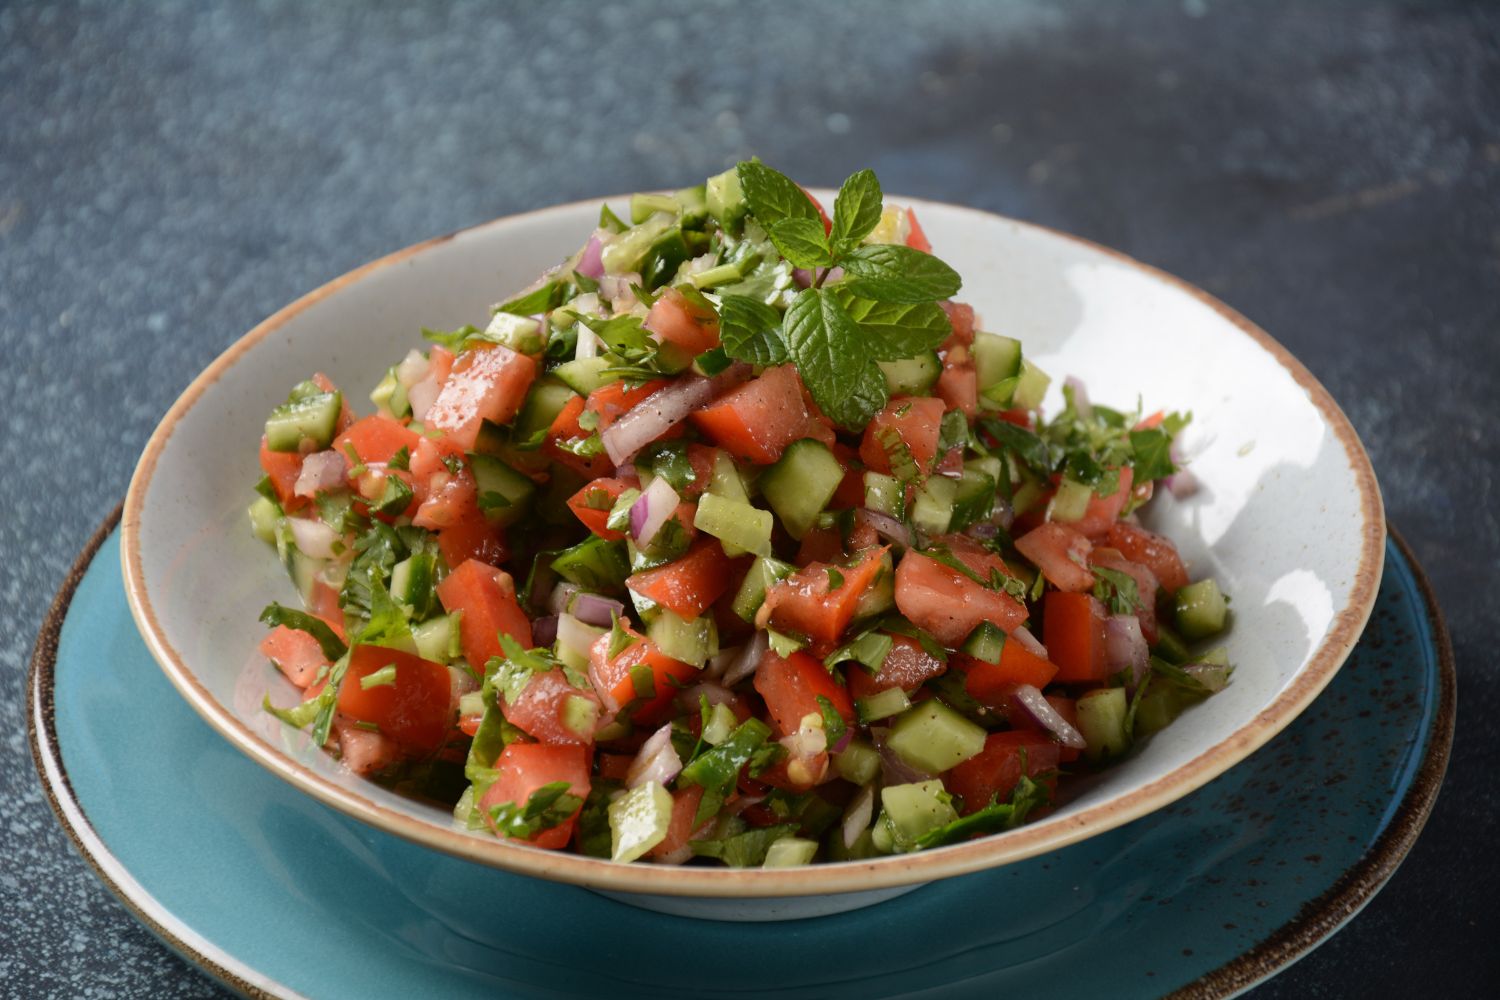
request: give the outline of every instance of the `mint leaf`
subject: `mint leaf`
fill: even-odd
[[[846,282],[828,289],[828,293],[835,296],[848,314],[867,335],[867,350],[876,361],[894,361],[912,357],[925,351],[936,350],[952,334],[951,324],[943,310],[933,302],[911,303],[882,302],[852,294]]]
[[[758,300],[740,295],[724,295],[719,310],[721,344],[729,356],[758,366],[782,365],[790,358],[781,333],[782,316],[777,310]]]
[[[918,303],[950,298],[959,290],[962,281],[955,271],[936,257],[905,246],[882,244],[858,247],[839,259],[848,276],[843,284],[851,293],[867,298],[896,303]]]
[[[888,387],[884,376],[867,351],[867,334],[851,317],[836,297],[811,288],[799,294],[787,311],[785,318],[785,335],[790,353],[808,390],[825,414],[848,430],[861,430],[889,400]]]
[[[1135,482],[1142,483],[1171,475],[1176,469],[1170,455],[1171,436],[1161,428],[1129,432],[1129,438],[1134,456],[1131,463],[1133,468]]]
[[[737,175],[744,195],[754,216],[767,229],[786,219],[807,219],[820,222],[818,211],[798,185],[783,174],[757,161],[747,161],[737,164]]]
[[[274,601],[261,612],[260,621],[269,626],[282,626],[306,632],[318,641],[324,655],[331,661],[340,659],[348,648],[327,623],[308,613],[286,607]]]
[[[879,224],[883,208],[883,193],[873,170],[865,169],[852,175],[844,181],[835,200],[831,241],[836,253],[842,254],[853,248]]]
[[[772,242],[785,258],[797,267],[806,268],[827,267],[834,259],[820,219],[789,218],[768,226],[768,234]]]
[[[604,343],[609,351],[627,361],[639,361],[655,353],[657,345],[643,328],[641,317],[626,315],[603,320],[585,316],[579,320]]]
[[[509,300],[497,307],[494,311],[526,316],[547,312],[561,304],[564,291],[564,283],[555,280],[546,282],[534,290]]]

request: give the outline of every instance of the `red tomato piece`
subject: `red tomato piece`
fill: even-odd
[[[333,448],[347,458],[351,447],[362,463],[386,465],[404,446],[412,456],[423,440],[422,436],[388,416],[379,414],[363,418],[354,423],[334,440]]]
[[[543,450],[550,459],[576,471],[587,478],[598,478],[609,474],[613,467],[607,455],[602,452],[596,455],[586,457],[575,453],[564,446],[576,444],[589,438],[592,432],[584,430],[578,421],[587,404],[582,397],[575,396],[566,403],[548,430]]]
[[[1118,519],[1132,491],[1133,471],[1128,465],[1119,469],[1119,487],[1107,497],[1091,496],[1083,517],[1074,522],[1067,522],[1069,527],[1096,542],[1106,535],[1110,528]]]
[[[475,503],[462,508],[455,519],[437,531],[438,547],[448,566],[457,566],[471,560],[491,565],[503,563],[509,556],[502,530],[492,525]]]
[[[634,641],[612,658],[608,654],[612,634],[603,634],[590,649],[589,679],[607,710],[614,712],[640,699],[633,711],[633,719],[647,725],[661,721],[670,712],[676,692],[699,672],[695,667],[667,656],[652,642],[627,628]],[[641,681],[638,695],[637,676]]]
[[[1011,693],[1017,685],[1026,684],[1042,689],[1052,682],[1058,671],[1057,666],[1047,659],[1036,655],[1016,640],[1008,638],[1003,645],[999,664],[993,664],[957,653],[966,672],[965,690],[979,702],[997,710],[1008,708]]]
[[[1159,584],[1153,572],[1146,566],[1126,559],[1116,550],[1108,548],[1095,548],[1090,557],[1091,565],[1111,569],[1127,574],[1135,581],[1141,602],[1135,614],[1139,621],[1144,636],[1150,644],[1154,645],[1159,637],[1155,609],[1155,601]]]
[[[666,836],[661,843],[647,852],[647,856],[653,858],[663,858],[680,851],[685,847],[697,828],[694,821],[705,790],[698,785],[687,785],[672,793],[673,807]]]
[[[441,748],[453,723],[451,691],[452,685],[448,667],[403,651],[370,645],[354,646],[338,697],[338,710],[352,719],[377,725],[381,734],[416,752],[429,753]],[[365,688],[360,680],[391,665],[395,666],[394,683]]]
[[[717,318],[711,311],[702,309],[689,301],[678,288],[672,287],[658,297],[642,324],[644,328],[656,334],[661,340],[675,345],[694,356],[718,346],[720,338]]]
[[[1059,746],[1036,731],[1028,730],[1013,730],[988,734],[981,753],[953,767],[944,780],[948,790],[963,799],[963,814],[967,815],[985,807],[992,801],[1003,803],[1009,800],[1023,773],[1033,778],[1056,769],[1060,761]],[[1055,774],[1046,783],[1055,786]]]
[[[909,230],[906,242],[907,246],[925,253],[931,253],[932,247],[917,218],[914,208],[907,208],[907,215],[909,226]]]
[[[948,410],[960,410],[969,418],[973,418],[978,410],[977,386],[977,374],[971,363],[955,363],[945,360],[944,367],[934,390],[938,398],[942,399]],[[955,347],[954,352],[963,349]]]
[[[320,668],[331,666],[331,662],[323,653],[319,642],[307,632],[283,626],[275,626],[259,644],[259,651],[270,660],[294,684],[300,688],[305,688],[312,684]]]
[[[380,732],[363,729],[352,719],[336,718],[333,724],[332,731],[338,742],[340,757],[345,766],[357,775],[370,775],[386,769],[403,758],[402,748],[396,741]]]
[[[947,315],[953,332],[941,347],[945,350],[951,350],[954,346],[961,345],[967,347],[973,343],[975,328],[975,314],[972,306],[962,303],[947,301],[938,303]]]
[[[1051,661],[1059,668],[1053,680],[1065,683],[1091,683],[1106,680],[1109,674],[1106,646],[1106,610],[1101,602],[1090,594],[1053,591],[1045,594],[1044,613],[1044,642]]]
[[[943,674],[948,667],[943,661],[927,653],[916,639],[899,635],[892,635],[892,646],[879,672],[872,676],[862,667],[850,665],[845,672],[850,693],[854,698],[863,698],[887,689],[899,687],[911,694],[925,681]]]
[[[883,567],[884,548],[868,551],[857,565],[850,567],[833,566],[818,562],[810,563],[770,589],[756,620],[767,622],[774,628],[805,634],[817,644],[829,645],[837,642],[852,619],[860,598],[876,581]],[[835,587],[836,577],[830,576],[831,570],[841,578]]]
[[[978,583],[959,571],[918,552],[908,551],[897,566],[895,582],[895,597],[898,608],[913,623],[929,632],[946,647],[955,648],[961,645],[973,629],[982,621],[989,621],[1007,634],[1027,618],[1026,608],[1011,596]]]
[[[430,428],[440,430],[466,450],[472,450],[483,420],[505,424],[520,408],[537,373],[537,364],[532,358],[497,344],[479,344],[468,349],[455,361],[452,370],[423,421]]]
[[[506,719],[543,743],[558,744],[593,744],[593,730],[579,732],[567,725],[569,699],[581,698],[595,705],[594,719],[598,718],[599,699],[592,690],[582,690],[570,684],[561,668],[533,675],[514,703],[506,702],[504,713]]]
[[[512,637],[524,648],[532,647],[532,635],[529,621],[516,600],[513,580],[510,575],[476,559],[469,559],[448,574],[437,587],[438,596],[446,611],[462,611],[460,622],[460,639],[465,658],[474,670],[482,670],[491,657],[503,655],[498,636],[501,632]]]
[[[875,416],[865,431],[859,451],[860,458],[870,469],[887,474],[892,471],[891,458],[885,443],[893,431],[909,451],[919,470],[925,474],[937,456],[941,421],[946,408],[944,400],[932,397],[899,397],[891,400],[883,410]]]
[[[586,799],[591,789],[587,749],[582,746],[512,743],[504,749],[494,764],[500,773],[481,800],[480,807],[488,821],[492,807],[511,802],[523,808],[535,790],[560,781],[568,782],[568,794]],[[550,849],[562,849],[571,840],[582,805],[581,801],[578,809],[563,823],[539,833],[527,842],[535,846]]]
[[[716,539],[705,537],[696,541],[682,557],[656,568],[633,574],[625,580],[628,588],[686,619],[697,618],[725,592],[732,577],[729,559]]]
[[[429,481],[427,494],[413,516],[413,524],[418,527],[433,530],[443,529],[461,520],[468,510],[478,510],[478,491],[472,473],[466,468],[456,475],[448,473],[446,469],[434,475]]]
[[[848,691],[827,669],[819,659],[800,651],[784,659],[768,649],[754,676],[754,687],[766,703],[774,728],[779,735],[787,735],[798,730],[804,717],[810,714],[821,715],[820,696],[826,698],[847,724],[852,724],[855,718],[853,704]]]
[[[1169,539],[1138,526],[1116,521],[1110,528],[1106,536],[1107,545],[1120,551],[1125,558],[1144,565],[1150,569],[1164,589],[1171,595],[1189,582],[1189,575],[1175,546]]]
[[[1091,592],[1096,580],[1087,563],[1093,546],[1085,537],[1066,525],[1048,521],[1016,539],[1015,546],[1018,552],[1039,568],[1048,581],[1063,591],[1076,592]]]
[[[259,457],[260,465],[268,477],[282,507],[287,512],[293,512],[309,504],[310,498],[295,495],[295,484],[301,473],[303,456],[296,452],[278,452],[270,450],[262,436]]]
[[[613,541],[625,539],[625,533],[607,528],[608,516],[619,496],[628,489],[636,487],[637,482],[620,478],[597,478],[580,489],[567,501],[569,508],[590,532],[602,538]]]
[[[811,418],[801,393],[801,383],[791,365],[768,368],[760,376],[723,395],[711,405],[692,414],[692,421],[718,445],[738,458],[760,464],[770,464],[776,461],[789,443],[808,435]]]

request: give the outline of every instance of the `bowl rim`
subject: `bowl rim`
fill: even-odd
[[[216,357],[178,396],[149,438],[127,489],[121,523],[121,562],[128,606],[145,643],[174,687],[209,725],[264,768],[327,805],[393,835],[469,861],[550,880],[618,892],[701,897],[777,897],[849,892],[908,885],[1004,865],[1067,846],[1151,813],[1209,782],[1265,744],[1308,706],[1327,685],[1353,649],[1372,611],[1383,567],[1386,531],[1383,503],[1372,465],[1350,421],[1320,382],[1289,351],[1257,325],[1215,297],[1176,276],[1093,241],[1048,227],[966,206],[890,194],[893,200],[919,209],[929,207],[1013,225],[1099,253],[1187,294],[1208,306],[1267,352],[1306,392],[1344,449],[1360,495],[1361,545],[1348,602],[1336,613],[1328,634],[1282,692],[1246,724],[1181,765],[1128,794],[1089,807],[1061,822],[1042,823],[929,851],[784,869],[744,869],[625,864],[469,834],[455,827],[426,822],[377,803],[312,772],[260,738],[197,680],[162,628],[148,594],[140,549],[140,529],[144,500],[160,458],[178,424],[209,390],[245,353],[303,311],[367,277],[463,236],[526,219],[627,199],[628,194],[589,198],[500,217],[408,246],[357,267],[304,294],[252,328]]]

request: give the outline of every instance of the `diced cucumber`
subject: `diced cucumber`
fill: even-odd
[[[854,615],[854,620],[864,620],[887,611],[895,606],[894,585],[894,560],[888,551],[882,558],[882,566],[871,586],[864,591],[857,600]]]
[[[1142,738],[1164,729],[1177,718],[1190,702],[1175,685],[1153,684],[1142,696],[1137,706],[1134,721],[1135,735]]]
[[[601,256],[604,271],[612,276],[640,271],[642,263],[657,241],[676,226],[675,214],[667,212],[657,212],[619,235],[602,249]]]
[[[874,780],[881,771],[882,766],[879,752],[867,741],[855,738],[851,740],[844,750],[833,755],[832,763],[835,771],[841,777],[858,785],[864,785]]]
[[[713,746],[717,746],[723,743],[738,724],[738,718],[726,704],[719,703],[712,707],[707,725],[703,726],[702,735],[705,742]]]
[[[604,593],[618,593],[624,588],[624,580],[631,573],[623,543],[592,536],[560,553],[551,562],[551,568],[565,579],[589,590]]]
[[[710,215],[728,232],[738,232],[740,221],[748,210],[738,177],[736,168],[732,167],[724,172],[708,179],[705,186],[706,207]]]
[[[1054,495],[1047,507],[1047,521],[1074,522],[1084,517],[1093,494],[1093,488],[1065,476],[1060,482]]]
[[[1216,581],[1212,577],[1186,585],[1178,590],[1175,596],[1175,620],[1178,631],[1188,640],[1196,640],[1217,634],[1224,629],[1227,612],[1227,603]]]
[[[688,621],[665,607],[657,609],[657,616],[647,626],[647,637],[656,644],[665,655],[685,663],[701,668],[718,652],[718,637],[712,615],[702,615]]]
[[[578,393],[565,382],[549,376],[538,379],[531,389],[514,425],[517,439],[523,440],[549,428],[566,405]]]
[[[725,499],[712,493],[704,493],[699,500],[694,520],[695,528],[722,541],[725,555],[733,557],[748,552],[763,556],[771,555],[771,538],[774,521],[772,513],[753,507],[745,502]]]
[[[649,290],[655,289],[669,281],[675,276],[681,264],[693,255],[679,227],[673,226],[651,244],[639,267],[643,286]],[[693,358],[684,354],[678,363],[669,368],[662,364],[661,351],[658,352],[658,364],[665,370],[675,372],[686,368]],[[676,347],[668,342],[663,342],[661,348]]]
[[[926,395],[942,373],[942,363],[936,352],[927,352],[915,357],[889,362],[876,362],[885,377],[891,397]]]
[[[760,477],[761,492],[793,538],[800,540],[835,493],[844,475],[843,466],[826,445],[811,439],[801,439],[790,444],[776,463]]]
[[[342,395],[338,391],[324,392],[314,382],[302,382],[294,388],[287,402],[273,410],[265,425],[265,432],[268,450],[278,452],[316,451],[328,448],[332,441],[342,407]]]
[[[966,467],[959,481],[955,495],[948,530],[957,532],[989,518],[993,512],[996,489],[996,480],[979,469]]]
[[[603,355],[564,362],[552,370],[552,374],[576,393],[586,396],[603,386],[617,380],[617,376],[605,373],[615,362]]]
[[[986,392],[1019,375],[1022,363],[1022,349],[1020,340],[983,331],[976,331],[971,350],[975,365],[977,387],[982,397]],[[1004,401],[986,398],[985,402],[995,404],[986,408],[1004,408]]]
[[[478,495],[478,504],[490,524],[503,527],[514,523],[525,513],[536,489],[535,482],[493,456],[470,452],[466,458],[474,477]]]
[[[1151,650],[1153,654],[1174,665],[1179,665],[1187,662],[1190,653],[1184,639],[1159,619],[1157,624],[1158,634],[1157,644]]]
[[[559,616],[557,640],[554,644],[554,653],[563,664],[578,670],[586,670],[589,664],[589,650],[594,642],[608,630],[583,623],[571,614],[564,614]]]
[[[752,565],[732,602],[732,610],[745,622],[753,622],[769,588],[792,573],[795,568],[770,556],[759,556]]]
[[[406,605],[413,609],[413,617],[417,620],[424,618],[431,612],[436,600],[434,589],[437,582],[437,557],[430,553],[417,553],[395,564],[392,570],[389,589],[390,595],[396,603]]]
[[[530,317],[517,315],[502,311],[494,313],[484,333],[485,339],[504,346],[518,353],[533,355],[541,352],[546,347],[541,322]]]
[[[648,220],[654,213],[661,212],[675,214],[680,211],[680,206],[676,198],[671,195],[650,193],[635,193],[630,200],[630,216],[633,224],[639,224]]]
[[[721,264],[693,274],[687,279],[695,288],[706,290],[742,280],[758,259],[748,258],[746,260]]]
[[[257,539],[268,544],[275,544],[277,522],[282,516],[282,512],[277,503],[264,496],[259,496],[250,505],[247,512],[253,533]]]
[[[399,419],[409,415],[411,411],[407,390],[399,381],[396,368],[393,366],[387,370],[386,374],[371,393],[369,398],[378,409],[394,418]]]
[[[1004,464],[998,456],[986,455],[968,459],[964,465],[966,471],[975,471],[986,476],[995,484],[1000,483],[1004,474]]]
[[[876,824],[875,844],[880,847],[883,839],[889,842],[885,849],[908,850],[925,834],[955,821],[959,818],[941,781],[935,779],[916,783],[888,786],[881,790],[882,812]],[[883,828],[885,836],[880,835]]]
[[[1020,374],[1011,401],[1012,406],[1030,410],[1036,410],[1041,404],[1051,380],[1050,376],[1027,360],[1023,359]]]
[[[685,228],[700,228],[710,215],[706,198],[706,186],[701,184],[678,190],[675,194],[681,225]]]
[[[911,707],[911,702],[905,691],[899,687],[892,687],[863,698],[855,699],[855,711],[860,723],[866,724],[893,716],[905,711]]]
[[[648,782],[622,795],[609,805],[608,814],[611,833],[611,858],[617,862],[628,862],[636,860],[665,839],[671,820],[673,801],[671,794],[657,781]]]
[[[567,729],[579,737],[588,741],[592,741],[600,716],[600,705],[595,700],[579,695],[570,694],[564,699],[559,719]]]
[[[1027,481],[1016,489],[1012,497],[1012,507],[1015,515],[1020,516],[1033,508],[1041,499],[1045,492],[1045,487],[1034,481]]]
[[[1129,745],[1129,736],[1125,725],[1128,708],[1128,701],[1124,687],[1112,687],[1093,690],[1079,697],[1076,703],[1077,727],[1087,743],[1086,755],[1092,760],[1116,756],[1125,752]]]
[[[817,841],[794,836],[777,839],[769,847],[762,867],[767,868],[794,867],[809,864],[816,854],[819,846]]]
[[[433,662],[449,663],[461,656],[459,620],[462,612],[455,612],[445,615],[441,615],[412,627],[412,633],[419,657]]]
[[[939,535],[947,532],[952,519],[954,504],[958,489],[958,481],[945,476],[931,476],[917,491],[912,510],[912,523],[930,535]]]
[[[905,484],[893,477],[875,471],[866,471],[863,476],[864,482],[864,506],[868,508],[899,520],[905,518]]]
[[[930,699],[911,708],[896,719],[887,742],[887,747],[911,767],[933,773],[943,772],[981,752],[986,736],[985,730],[939,700]]]
[[[1193,658],[1195,663],[1226,667],[1230,667],[1231,663],[1227,648],[1223,646],[1216,646],[1204,651]]]
[[[275,540],[279,556],[305,606],[310,605],[318,574],[322,568],[323,560],[313,558],[304,553],[296,546],[295,539],[287,519],[283,517],[277,522]]]
[[[982,621],[968,636],[962,648],[964,653],[986,663],[999,664],[1007,637],[1003,631],[989,621]]]
[[[728,453],[721,450],[715,450],[710,482],[707,488],[707,492],[724,499],[748,504],[750,499],[743,480],[735,463]]]

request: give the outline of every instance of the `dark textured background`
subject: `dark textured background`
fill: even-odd
[[[8,995],[200,997],[218,992],[131,921],[74,855],[42,796],[26,746],[23,683],[36,625],[76,551],[122,494],[138,451],[173,397],[223,348],[279,306],[361,262],[417,240],[503,214],[592,195],[691,183],[753,152],[809,184],[833,185],[858,166],[874,166],[888,190],[1009,213],[1110,244],[1208,288],[1256,320],[1304,360],[1347,410],[1373,457],[1391,521],[1407,535],[1432,577],[1453,631],[1460,672],[1460,714],[1449,779],[1426,832],[1386,890],[1331,942],[1256,993],[1259,998],[1487,994],[1500,980],[1492,929],[1500,922],[1500,879],[1492,843],[1500,813],[1500,682],[1491,644],[1500,627],[1492,582],[1500,559],[1500,441],[1490,429],[1500,412],[1500,5],[1476,3],[871,3],[819,9],[696,1],[639,6],[356,3],[0,5],[0,399],[11,400],[0,452],[9,515],[1,520],[0,765],[0,991]]]

